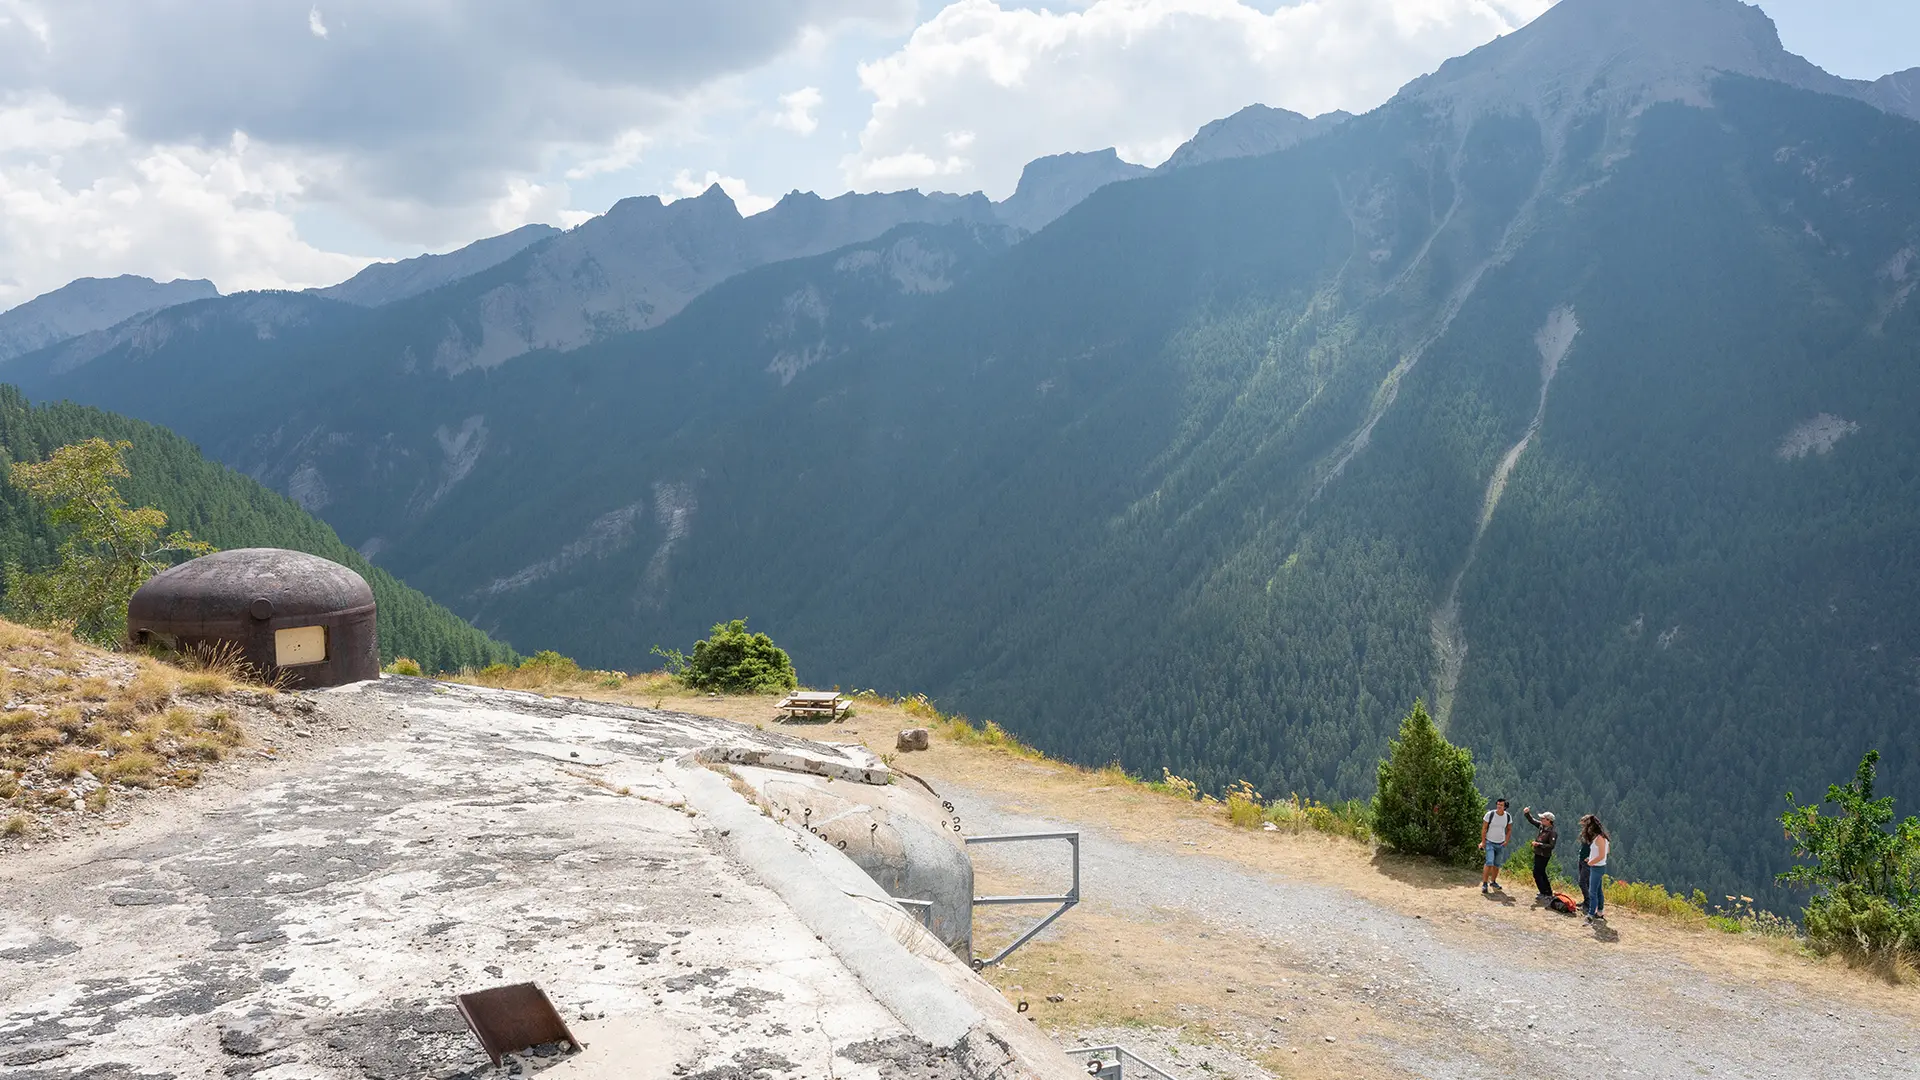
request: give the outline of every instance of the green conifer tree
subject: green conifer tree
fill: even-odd
[[[1476,846],[1483,798],[1475,783],[1475,767],[1469,750],[1451,745],[1438,730],[1421,701],[1417,701],[1401,723],[1398,738],[1390,742],[1389,755],[1378,765],[1378,787],[1374,803],[1375,831],[1386,845],[1399,852],[1464,862],[1472,858]]]

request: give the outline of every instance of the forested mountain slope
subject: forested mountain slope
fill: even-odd
[[[552,645],[599,666],[637,666],[653,644],[684,644],[718,618],[747,614],[787,645],[808,680],[931,693],[1069,758],[1329,797],[1366,794],[1393,724],[1422,695],[1481,762],[1483,787],[1569,814],[1594,809],[1614,826],[1621,875],[1754,893],[1787,861],[1774,821],[1783,791],[1815,792],[1879,746],[1884,791],[1920,799],[1920,756],[1901,721],[1920,700],[1920,315],[1920,124],[1866,104],[1885,84],[1846,83],[1784,52],[1764,15],[1732,0],[1565,0],[1531,26],[1443,67],[1382,108],[1274,155],[1230,160],[1109,184],[1017,246],[977,225],[913,226],[844,250],[735,276],[656,327],[447,378],[426,361],[393,375],[392,307],[264,355],[236,322],[230,345],[103,356],[90,393],[158,393],[214,455],[259,466],[411,582],[512,640]],[[261,409],[231,425],[156,372],[189,362]]]
[[[1608,816],[1622,842],[1621,874],[1753,892],[1786,862],[1773,820],[1783,790],[1814,791],[1879,745],[1889,792],[1920,795],[1920,767],[1901,722],[1920,692],[1920,583],[1915,274],[1920,231],[1920,126],[1853,101],[1690,66],[1668,54],[1648,62],[1655,82],[1606,84],[1583,99],[1427,85],[1289,152],[1113,185],[848,354],[802,370],[783,388],[764,369],[722,422],[631,429],[627,445],[598,440],[475,483],[438,531],[458,545],[420,578],[457,605],[502,580],[494,553],[520,548],[540,587],[487,594],[499,626],[533,625],[599,663],[633,663],[650,643],[686,640],[719,613],[748,613],[792,648],[804,676],[932,693],[1071,757],[1328,796],[1364,795],[1392,725],[1416,696],[1429,696],[1482,763],[1484,783],[1525,801]],[[612,412],[674,392],[665,377],[703,349],[697,336],[629,360],[632,383],[581,392]],[[545,470],[570,523],[528,551],[544,513],[483,510],[480,491],[525,491]]]
[[[223,466],[205,460],[192,445],[168,431],[143,422],[71,404],[33,407],[11,386],[0,386],[0,452],[7,461],[41,460],[57,447],[96,437],[133,444],[127,460],[131,476],[118,485],[132,506],[155,506],[167,512],[171,527],[184,528],[217,547],[274,546],[310,552],[346,564],[368,578],[379,607],[379,637],[383,662],[401,655],[414,657],[430,670],[453,670],[509,658],[511,652],[345,546],[330,528],[278,495]],[[45,511],[15,487],[0,484],[0,563],[18,563],[33,570],[53,561],[60,538],[47,523]]]

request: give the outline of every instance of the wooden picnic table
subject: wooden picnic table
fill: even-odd
[[[782,721],[808,717],[825,717],[837,721],[843,718],[852,703],[838,692],[794,691],[786,695],[775,707],[783,712]]]

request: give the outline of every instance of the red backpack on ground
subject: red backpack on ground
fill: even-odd
[[[1555,892],[1547,905],[1554,911],[1569,915],[1573,914],[1578,908],[1576,902],[1568,894]]]

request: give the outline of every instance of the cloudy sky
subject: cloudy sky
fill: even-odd
[[[1126,159],[1155,165],[1200,125],[1255,101],[1308,113],[1373,108],[1409,79],[1540,14],[1547,0],[573,0],[0,0],[0,310],[83,275],[208,276],[224,290],[334,283],[372,260],[446,249],[532,221],[572,225],[629,194],[692,195],[716,180],[750,213],[793,188],[833,193],[914,187],[1008,195],[1025,161],[1047,153],[1115,146]],[[1920,5],[1911,0],[1763,0],[1788,47],[1841,75],[1869,78],[1920,64]]]

